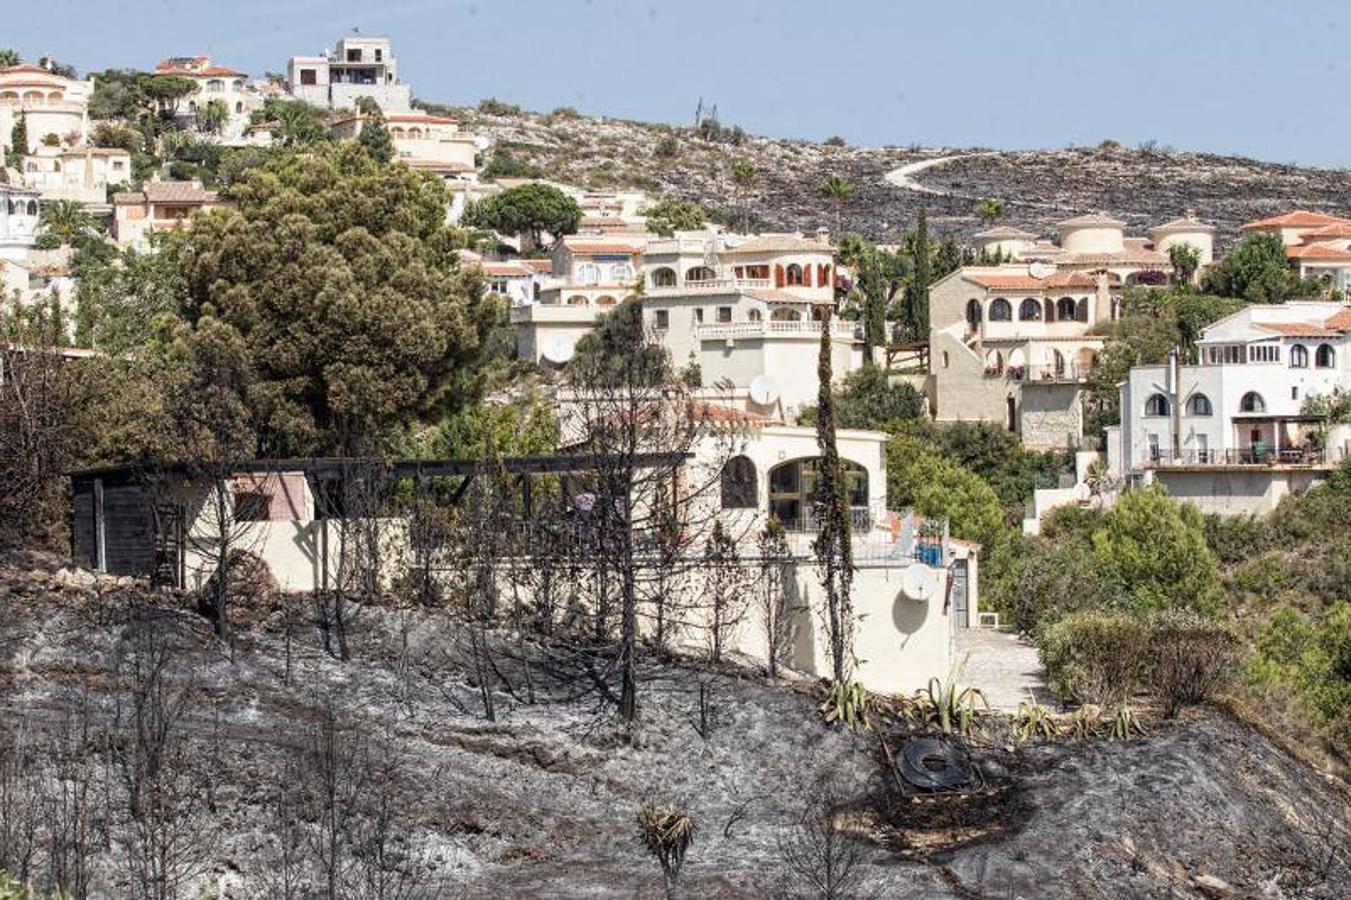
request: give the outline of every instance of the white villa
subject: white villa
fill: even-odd
[[[39,225],[39,195],[36,190],[12,183],[6,178],[0,178],[0,261],[21,262],[32,248]],[[0,175],[8,175],[0,169]]]
[[[50,142],[49,136],[55,136],[60,146],[80,146],[86,142],[89,128],[87,109],[94,87],[93,79],[75,80],[57,75],[40,66],[25,64],[0,69],[0,149],[9,148],[13,128],[21,114],[26,124],[29,146],[21,150],[30,152]]]
[[[262,96],[250,86],[246,73],[215,64],[208,55],[166,58],[155,66],[154,73],[185,78],[195,83],[198,88],[195,93],[177,103],[174,113],[185,125],[193,125],[199,112],[209,103],[216,100],[223,104],[228,116],[219,136],[221,143],[230,144],[246,143],[246,132],[250,123],[250,112],[262,106]]]
[[[131,155],[122,148],[68,147],[41,146],[23,158],[22,173],[24,182],[40,192],[43,200],[68,200],[80,203],[93,213],[105,215],[109,212],[108,188],[128,184],[132,179]]]
[[[1351,307],[1332,302],[1301,301],[1275,305],[1254,304],[1205,328],[1198,343],[1198,363],[1135,367],[1120,388],[1121,425],[1108,430],[1108,469],[1127,480],[1158,480],[1174,495],[1208,512],[1230,514],[1270,512],[1285,494],[1305,490],[1351,453],[1351,426],[1331,424],[1309,412],[1306,403],[1310,398],[1351,390]]]
[[[386,114],[411,112],[411,87],[398,79],[397,61],[392,53],[388,37],[353,34],[340,38],[335,47],[318,56],[296,56],[289,60],[286,73],[287,89],[292,97],[327,109],[355,109],[359,98],[366,97],[373,99]]]
[[[1297,210],[1289,213],[1247,223],[1241,227],[1248,233],[1278,233],[1286,245],[1287,257],[1301,278],[1329,277],[1334,287],[1343,291],[1351,290],[1351,219],[1302,210]]]

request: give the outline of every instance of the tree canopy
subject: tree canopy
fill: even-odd
[[[504,190],[471,205],[466,211],[463,218],[465,224],[472,227],[489,228],[503,235],[529,234],[532,246],[540,246],[543,232],[559,237],[576,232],[582,215],[581,210],[575,200],[551,185],[532,183]]]
[[[1317,294],[1319,285],[1302,282],[1289,264],[1283,239],[1278,233],[1258,232],[1247,236],[1217,264],[1208,271],[1203,281],[1203,287],[1208,293],[1244,299],[1249,302],[1276,303],[1295,297]]]
[[[700,229],[708,220],[708,212],[698,203],[667,197],[642,210],[649,231],[656,234],[669,237],[676,231]]]

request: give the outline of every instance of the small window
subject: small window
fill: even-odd
[[[655,322],[655,327],[661,330],[665,330],[669,329],[669,311],[665,310],[658,310],[654,312]]]
[[[1186,407],[1186,412],[1188,416],[1205,417],[1213,416],[1213,408],[1210,400],[1206,395],[1198,393],[1193,395],[1187,402]]]
[[[1266,411],[1266,407],[1264,399],[1256,392],[1250,392],[1243,395],[1240,402],[1240,411],[1246,413],[1262,413]]]
[[[1166,396],[1160,393],[1155,393],[1148,398],[1145,404],[1144,413],[1145,417],[1161,417],[1170,415],[1170,405]]]
[[[1020,302],[1019,313],[1019,317],[1020,321],[1033,321],[1041,319],[1042,309],[1040,302],[1032,298],[1026,298]]]
[[[268,521],[270,508],[269,496],[263,491],[235,491],[233,495],[235,521]]]
[[[1332,368],[1335,364],[1335,351],[1329,344],[1320,344],[1315,353],[1315,368]]]
[[[752,322],[758,322],[762,321],[762,312],[758,309],[752,309],[748,311],[748,320]]]
[[[717,308],[717,321],[720,323],[732,323],[732,307],[728,306],[721,306]]]
[[[942,351],[942,367],[945,369],[949,367],[949,355],[948,351]]]
[[[1291,386],[1291,400],[1298,400],[1298,393],[1299,389],[1298,386]]]
[[[990,321],[1012,321],[1012,308],[1010,302],[1004,298],[1000,297],[994,299],[990,306],[989,317]]]
[[[1301,344],[1296,344],[1291,346],[1290,351],[1290,366],[1293,368],[1307,368],[1309,364],[1309,357],[1307,348]]]
[[[756,469],[753,462],[745,456],[739,455],[728,460],[723,469],[721,476],[721,500],[723,509],[752,509],[758,506]]]
[[[704,310],[701,308],[695,308],[694,311],[694,316],[696,323],[701,324],[704,322]]]
[[[300,85],[317,85],[317,73],[315,69],[300,69]]]

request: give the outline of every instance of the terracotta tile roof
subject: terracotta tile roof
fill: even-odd
[[[964,278],[989,289],[998,290],[1026,290],[1033,291],[1060,288],[1096,288],[1097,282],[1095,276],[1079,272],[1056,272],[1046,278],[1040,279],[1027,274],[1007,275],[985,274],[963,274]]]
[[[1334,337],[1339,335],[1338,331],[1331,329],[1325,325],[1319,325],[1308,323],[1257,323],[1256,327],[1264,331],[1287,336],[1314,337]]]
[[[203,56],[195,57],[177,57],[164,60],[156,65],[154,73],[161,75],[171,75],[185,77],[246,77],[246,73],[221,66],[211,65],[209,57]]]
[[[1290,227],[1298,227],[1302,226],[1313,227],[1336,224],[1343,224],[1351,221],[1344,218],[1303,210],[1297,210],[1289,213],[1250,222],[1240,226],[1245,230],[1261,228]]]
[[[548,259],[531,258],[518,260],[517,262],[528,267],[534,271],[544,273],[551,273],[553,268],[552,261]]]
[[[1125,227],[1125,222],[1100,213],[1091,213],[1070,218],[1057,223],[1057,227]]]
[[[721,252],[726,255],[769,253],[785,253],[804,252],[833,254],[833,248],[814,239],[797,234],[767,234],[754,237],[734,247],[728,247]]]
[[[1205,232],[1212,232],[1216,230],[1214,226],[1198,219],[1194,216],[1188,215],[1161,224],[1149,229],[1151,234],[1162,234],[1185,231],[1192,232],[1200,231]]]
[[[147,181],[140,192],[121,192],[114,194],[113,200],[115,204],[168,203],[206,204],[218,202],[219,198],[218,192],[205,190],[199,181]]]
[[[1286,254],[1288,258],[1295,259],[1336,261],[1351,261],[1351,251],[1340,249],[1327,244],[1294,245],[1286,248]]]
[[[1325,327],[1342,332],[1351,331],[1351,309],[1343,309],[1328,319],[1324,323]]]
[[[977,233],[972,236],[977,239],[1035,239],[1038,235],[1012,226],[998,226]]]
[[[632,254],[641,254],[645,248],[645,242],[638,241],[630,242],[619,241],[611,239],[605,239],[568,236],[563,239],[564,246],[573,253],[580,254],[615,254],[619,253]]]
[[[1300,232],[1300,237],[1305,240],[1312,238],[1328,238],[1351,237],[1351,222],[1339,222]]]
[[[485,262],[480,264],[485,274],[502,277],[531,277],[535,271],[530,267],[514,262]]]

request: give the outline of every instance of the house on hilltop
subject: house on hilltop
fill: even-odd
[[[294,56],[287,63],[286,88],[292,97],[326,109],[339,110],[355,109],[361,98],[368,97],[376,102],[386,114],[411,112],[411,87],[399,80],[397,64],[388,37],[353,34],[340,38],[334,48],[316,56]]]

